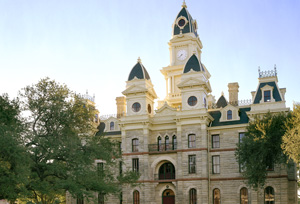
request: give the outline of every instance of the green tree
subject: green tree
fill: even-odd
[[[122,183],[131,182],[135,181],[137,177],[132,175],[130,172],[121,177],[116,177],[113,170],[119,164],[120,153],[115,143],[102,136],[94,136],[96,130],[93,121],[95,114],[95,108],[86,100],[75,94],[66,86],[46,78],[41,80],[35,85],[25,87],[19,94],[23,100],[22,110],[27,114],[27,122],[28,128],[26,136],[26,146],[30,154],[31,173],[29,179],[30,183],[26,186],[29,192],[28,197],[36,203],[48,204],[58,202],[58,198],[64,196],[67,190],[74,197],[93,199],[94,192],[100,192],[104,194],[115,193],[119,191]],[[95,159],[101,160],[106,165],[100,177],[95,164]]]
[[[299,164],[300,160],[300,107],[299,103],[298,105],[294,104],[294,109],[291,114],[291,119],[290,117],[286,124],[287,130],[283,137],[283,141],[282,146],[283,152],[296,163]]]
[[[291,116],[285,113],[270,113],[270,112],[260,117],[255,117],[255,119],[248,124],[245,136],[242,140],[237,146],[237,149],[235,153],[237,160],[240,164],[242,173],[245,178],[247,178],[247,182],[250,187],[257,189],[264,186],[267,177],[268,169],[270,169],[276,164],[287,163],[287,157],[283,153],[281,147],[282,142],[282,138],[286,131],[285,121]]]
[[[12,202],[19,198],[24,191],[27,180],[27,176],[29,175],[28,166],[28,155],[23,145],[23,140],[22,135],[24,132],[24,126],[19,116],[20,113],[18,100],[14,100],[10,101],[7,94],[0,96],[0,199],[4,199],[8,200]]]

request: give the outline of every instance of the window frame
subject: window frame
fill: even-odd
[[[246,187],[242,187],[240,190],[240,204],[248,204],[249,202],[249,196],[248,189]],[[246,192],[246,197],[246,201],[244,200],[245,198],[241,197],[243,196],[242,191]]]
[[[213,188],[213,196],[212,194],[213,200],[213,204],[220,204],[221,202],[221,192],[219,188],[215,188],[214,190]],[[215,199],[215,194],[217,190],[219,195],[219,199],[217,202]]]
[[[212,173],[215,174],[220,174],[220,155],[216,155],[212,156]],[[218,159],[218,160],[215,159],[219,158]],[[218,163],[215,162],[218,161]]]
[[[245,136],[245,132],[239,132],[239,144],[242,143],[242,140]],[[243,171],[243,163],[242,165],[240,161],[239,164],[239,172],[242,173]]]
[[[139,171],[139,158],[132,158],[132,171],[138,173]]]
[[[232,120],[233,118],[233,114],[232,110],[227,110],[227,115],[226,113],[227,117],[227,120]]]
[[[263,102],[271,102],[272,98],[271,96],[272,92],[272,91],[268,89],[269,90],[263,90]],[[268,93],[270,94],[265,94]]]
[[[195,148],[196,146],[196,135],[194,134],[189,134],[188,137],[188,148]],[[193,141],[192,139],[192,135],[194,139]]]
[[[115,128],[115,122],[111,121],[110,124],[110,130],[114,130]]]
[[[276,202],[275,197],[275,191],[273,187],[269,186],[267,186],[264,190],[264,204],[275,204],[275,200]],[[267,197],[266,199],[266,194],[268,194],[268,198],[270,193],[274,193],[273,194],[273,201],[266,201]],[[271,192],[270,191],[271,189]]]
[[[191,188],[189,191],[189,204],[197,204],[197,190],[195,188]]]
[[[138,138],[134,138],[133,140],[132,138],[132,152],[139,152],[139,139]]]
[[[196,173],[196,155],[188,155],[188,162],[189,174],[193,174]]]
[[[190,96],[187,101],[188,105],[191,106],[195,106],[198,102],[198,98],[195,96]]]
[[[172,149],[175,150],[177,149],[177,139],[176,135],[173,135],[172,138]]]
[[[220,135],[219,134],[216,134],[212,135],[212,147],[213,149],[218,148],[220,148]],[[218,138],[218,140],[214,140],[214,138]]]
[[[138,190],[135,190],[133,193],[133,204],[140,204],[140,194]]]

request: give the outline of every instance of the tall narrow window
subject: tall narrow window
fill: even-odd
[[[220,148],[220,139],[219,135],[212,135],[212,148]]]
[[[167,135],[165,138],[165,150],[169,150],[170,149],[169,144],[169,138]]]
[[[110,130],[114,130],[115,124],[114,122],[110,122]]]
[[[140,198],[139,191],[135,190],[133,193],[133,204],[140,204]]]
[[[133,172],[139,172],[139,159],[138,158],[134,158],[133,160],[132,158],[132,168]]]
[[[265,188],[264,196],[265,198],[265,204],[275,204],[275,196],[274,189],[271,187],[269,186]]]
[[[245,133],[243,132],[244,133],[239,133],[239,142],[240,144],[245,136]]]
[[[188,159],[189,157],[189,173],[196,173],[196,155],[189,155]]]
[[[77,198],[76,203],[77,204],[84,204],[84,201],[82,196],[81,196]]]
[[[219,174],[220,172],[220,156],[212,156],[212,160],[213,166],[212,165],[213,169],[212,167],[213,173],[214,174]]]
[[[138,152],[139,150],[138,146],[139,148],[139,140],[136,138],[132,140],[132,152]]]
[[[188,135],[188,147],[191,148],[195,148],[196,146],[196,138],[195,134],[192,134]]]
[[[173,135],[172,140],[172,149],[175,150],[177,149],[177,140],[176,135]]]
[[[241,187],[240,194],[240,203],[243,204],[248,204],[248,192],[247,188],[243,187],[242,189]]]
[[[105,194],[103,193],[98,193],[98,204],[104,204],[104,198]]]
[[[189,204],[197,204],[197,193],[196,189],[192,188],[191,190],[190,188],[189,195]]]
[[[98,176],[103,176],[104,166],[103,162],[99,162],[98,164],[97,162],[97,172]]]
[[[160,135],[157,139],[157,143],[158,147],[157,146],[158,149],[156,150],[161,151],[162,149],[162,143]]]
[[[216,189],[213,190],[213,204],[221,204],[221,201],[220,190],[216,188]]]
[[[270,102],[271,100],[271,91],[269,90],[265,91],[264,92],[264,102]]]
[[[232,120],[232,110],[228,110],[227,113],[227,120]]]

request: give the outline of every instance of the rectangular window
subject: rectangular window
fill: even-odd
[[[212,148],[220,148],[220,139],[219,135],[212,135]]]
[[[264,102],[270,102],[271,100],[271,92],[269,89],[268,91],[264,91]]]
[[[191,148],[195,148],[196,146],[196,138],[195,134],[192,134],[188,135],[188,147]]]
[[[245,137],[245,133],[239,133],[239,143],[241,143],[243,138]]]
[[[212,161],[213,167],[212,165],[213,169],[212,167],[213,173],[214,174],[219,174],[220,172],[220,156],[212,156]]]
[[[97,172],[98,176],[103,176],[104,166],[103,162],[99,162],[98,164],[97,162]]]
[[[134,158],[133,160],[132,158],[132,168],[133,172],[139,172],[139,159],[138,158]]]
[[[196,173],[196,155],[190,155],[188,156],[189,162],[189,173]]]
[[[139,150],[138,146],[139,148],[139,140],[135,138],[135,139],[132,140],[132,152],[138,152]]]

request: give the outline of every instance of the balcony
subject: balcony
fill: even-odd
[[[150,144],[148,145],[149,151],[150,152],[161,152],[161,153],[165,152],[169,152],[176,151],[177,149],[177,143],[173,143],[169,144]]]

